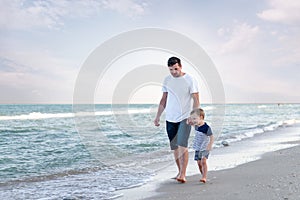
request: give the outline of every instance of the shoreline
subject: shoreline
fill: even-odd
[[[270,189],[281,191],[280,187],[272,184],[278,182],[270,175],[261,178],[257,177],[253,177],[257,184],[251,184],[251,173],[255,176],[255,173],[263,171],[272,172],[275,174],[282,169],[286,169],[285,163],[288,163],[287,169],[296,173],[300,167],[300,156],[296,153],[300,151],[300,124],[295,124],[281,129],[275,132],[267,132],[245,140],[234,143],[228,147],[222,147],[213,150],[212,154],[208,160],[209,170],[208,177],[208,181],[205,185],[200,183],[200,174],[196,164],[193,160],[193,152],[190,152],[189,161],[187,172],[187,183],[181,184],[170,178],[177,174],[175,163],[170,163],[168,167],[160,171],[148,182],[144,186],[118,191],[116,192],[123,195],[116,199],[126,200],[128,199],[133,200],[145,199],[149,200],[154,199],[199,199],[199,195],[208,195],[207,198],[212,199],[226,199],[226,195],[236,192],[236,196],[228,196],[228,199],[248,199],[248,197],[239,196],[239,191],[233,188],[239,187],[245,183],[244,192],[241,188],[242,194],[250,196],[246,191],[256,191],[261,187],[268,191],[262,186],[269,185]],[[290,185],[298,183],[295,187],[300,190],[300,176],[298,173],[297,180]],[[259,184],[259,179],[265,180],[265,184]],[[227,187],[229,182],[233,184],[230,188]],[[275,160],[276,170],[268,168],[273,168]],[[272,197],[271,199],[283,199],[284,198]],[[223,195],[219,195],[219,190],[223,191]],[[279,159],[280,155],[283,155],[282,161]],[[279,178],[285,174],[278,174]],[[221,180],[232,180],[224,182]],[[222,187],[227,188],[227,190],[223,190]],[[284,181],[280,180],[279,185]],[[298,159],[299,162],[293,162]],[[270,199],[265,197],[261,199]],[[271,184],[266,183],[271,181]],[[290,157],[293,158],[292,162]],[[217,193],[216,197],[213,196]]]

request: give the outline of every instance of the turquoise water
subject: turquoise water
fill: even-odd
[[[116,197],[115,191],[144,184],[163,166],[153,168],[153,164],[158,164],[163,161],[173,160],[169,149],[163,119],[160,127],[155,127],[152,122],[156,112],[156,105],[97,105],[75,112],[73,105],[0,105],[0,188],[2,199],[57,199],[70,198],[93,199],[107,199]],[[224,116],[214,111],[223,109],[223,105],[202,105],[206,112],[207,121],[215,131],[216,138],[215,147],[222,148],[221,142],[226,139],[232,146],[236,142],[267,132],[271,132],[299,122],[300,118],[300,104],[231,104],[225,106]],[[194,137],[191,133],[190,146]]]

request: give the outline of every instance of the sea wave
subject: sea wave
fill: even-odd
[[[40,119],[57,118],[67,118],[74,117],[74,114],[72,113],[58,113],[52,114],[54,113],[48,113],[32,112],[32,113],[20,115],[8,116],[0,116],[0,120],[2,121],[7,120],[27,120]]]
[[[287,120],[275,122],[273,122],[263,125],[258,125],[254,127],[252,127],[246,130],[242,131],[238,134],[236,133],[232,134],[226,133],[221,136],[216,143],[216,147],[218,147],[223,146],[221,142],[225,140],[229,143],[231,143],[254,137],[255,135],[260,134],[271,131],[275,131],[280,128],[291,126],[295,124],[299,124],[300,122],[300,120],[294,119],[290,119],[292,120]]]
[[[50,175],[16,180],[0,184],[2,187],[1,196],[5,199],[50,199],[60,199],[112,199],[121,196],[120,194],[116,194],[115,191],[140,186],[150,180],[152,174],[140,168],[138,173],[135,169],[114,169],[108,168],[106,169],[91,169],[80,171],[68,171],[64,173],[52,174]],[[43,188],[43,190],[36,189],[38,188]],[[91,191],[97,191],[95,192],[89,192]]]
[[[149,109],[128,109],[130,110],[112,111],[111,110],[105,111],[86,112],[70,113],[48,113],[34,112],[27,114],[20,115],[6,116],[0,116],[0,121],[13,120],[36,120],[41,119],[60,118],[67,118],[80,117],[99,116],[110,116],[117,115],[136,114],[140,114],[153,112]]]

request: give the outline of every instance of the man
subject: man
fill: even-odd
[[[160,101],[156,117],[154,121],[155,126],[159,126],[160,118],[164,110],[166,110],[166,128],[168,136],[170,143],[171,150],[174,150],[174,157],[179,171],[176,177],[176,180],[182,183],[186,183],[186,170],[188,162],[188,140],[190,133],[191,128],[189,124],[188,126],[187,120],[192,109],[192,99],[193,101],[193,108],[198,108],[200,103],[199,102],[199,96],[198,85],[195,79],[191,76],[187,74],[182,71],[182,67],[180,59],[176,57],[171,57],[168,61],[168,67],[171,74],[164,79],[162,90],[164,92]]]

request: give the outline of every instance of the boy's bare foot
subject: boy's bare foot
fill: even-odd
[[[176,178],[177,181],[181,183],[185,183],[186,181],[186,179],[184,178]]]
[[[206,179],[204,178],[203,178],[199,180],[201,181],[199,182],[206,183]]]

